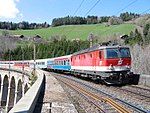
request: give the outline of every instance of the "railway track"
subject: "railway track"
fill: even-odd
[[[96,108],[100,110],[99,111],[103,112],[104,113],[117,113],[115,112],[122,113],[131,113],[131,111],[130,111],[122,106],[122,105],[119,104],[121,103],[118,103],[112,99],[108,97],[104,97],[103,95],[98,95],[93,92],[86,90],[88,89],[82,88],[84,87],[80,85],[75,83],[76,82],[68,81],[67,79],[63,78],[56,77],[57,79],[73,89],[84,96],[85,97],[91,102],[92,102],[93,106],[94,104]]]
[[[84,87],[83,86],[87,87],[88,91],[89,89],[94,91],[94,95],[95,94],[97,94],[95,92],[97,92],[99,96],[101,94],[107,96],[107,98],[111,98],[111,99],[116,101],[114,102],[116,102],[125,106],[127,107],[125,108],[130,108],[132,112],[145,113],[149,112],[148,111],[131,103],[127,101],[114,97],[114,96],[107,93],[103,91],[98,88],[96,88],[92,86],[86,84],[79,80],[75,81],[77,80],[75,80],[71,77],[65,76],[61,76],[61,78],[63,78],[70,79],[66,81],[69,82],[70,80],[76,82],[78,84],[80,84],[80,87]],[[99,105],[103,105],[101,102]],[[102,100],[105,102],[107,101]],[[108,109],[110,108],[108,107],[107,107]],[[128,112],[130,112],[129,110]]]
[[[124,92],[131,93],[137,98],[140,100],[146,100],[150,102],[150,95],[149,97],[150,93],[150,90],[149,90],[142,88],[140,89],[139,87],[131,86],[126,86],[128,87],[119,88],[117,89]]]

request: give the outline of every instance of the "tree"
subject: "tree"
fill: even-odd
[[[98,22],[98,17],[96,16],[87,16],[87,24],[97,24]]]
[[[147,24],[144,26],[143,33],[146,45],[147,44],[149,44],[150,40],[150,24]]]
[[[122,19],[115,16],[111,17],[110,17],[108,21],[108,24],[111,25],[117,25],[123,23]]]
[[[124,13],[122,13],[120,14],[120,18],[124,21],[128,21],[134,19],[132,18],[136,18],[140,16],[139,14],[132,13],[126,12]]]

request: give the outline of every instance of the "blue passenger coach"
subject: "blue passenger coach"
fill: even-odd
[[[50,69],[56,70],[69,71],[71,70],[71,62],[70,64],[71,55],[66,55],[68,56],[56,57],[58,58],[49,59],[47,62],[47,68]]]

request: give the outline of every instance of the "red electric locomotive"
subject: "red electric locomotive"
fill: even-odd
[[[128,47],[118,46],[94,46],[96,47],[89,48],[85,50],[83,50],[73,54],[71,58],[71,67],[72,71],[76,73],[76,75],[80,75],[82,76],[91,78],[95,80],[102,80],[106,83],[116,84],[120,84],[132,82],[134,78],[136,75],[131,72],[131,58],[130,51]]]

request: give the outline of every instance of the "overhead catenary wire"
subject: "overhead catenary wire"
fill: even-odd
[[[116,15],[130,6],[138,1],[139,0],[134,0],[128,4],[120,10],[117,12],[116,12],[115,16]],[[119,26],[114,26],[116,27],[112,28],[106,30],[101,33],[101,34],[104,33],[105,33],[114,29],[115,28],[117,28]],[[97,0],[96,4],[98,2]],[[100,1],[101,0],[99,0],[99,1]]]
[[[101,0],[98,0],[86,13],[84,16],[84,17],[88,15],[96,6]]]
[[[95,4],[85,13],[84,17],[88,15],[96,6],[101,0],[97,0]],[[69,30],[69,34],[72,30],[73,32],[74,27],[73,29]],[[82,5],[82,2],[81,3]]]
[[[117,12],[116,11],[116,15],[130,6],[137,2],[139,0],[134,0],[128,4],[123,8]],[[84,16],[84,17],[88,15],[96,6],[101,0],[98,0],[86,13]],[[103,32],[101,33],[104,33],[109,31],[113,29],[115,28],[113,28],[109,28],[111,29],[106,30]],[[145,10],[147,11],[143,11],[146,12],[150,10],[150,9]],[[70,33],[73,29],[69,31]],[[119,26],[115,26],[116,29],[116,27],[117,27]],[[81,1],[81,3],[82,3],[82,2]]]
[[[73,16],[76,14],[81,7],[85,0],[82,0],[80,4],[73,14]]]
[[[83,4],[85,0],[82,0],[81,2],[73,14],[74,17],[75,15],[81,7]],[[59,32],[63,32],[64,29],[63,29]],[[70,31],[71,31],[71,30],[70,29]],[[66,35],[66,34],[65,33],[65,35]]]
[[[122,11],[127,8],[139,0],[135,0],[131,2],[123,8],[117,12],[116,12],[115,16],[116,15]]]
[[[117,12],[116,12],[115,16],[116,15],[124,10],[138,1],[139,0],[135,0],[133,1],[128,4],[123,8]],[[106,30],[100,34],[105,33],[114,29],[115,28],[120,27],[118,26],[114,26],[114,28],[109,28],[111,29]]]
[[[149,10],[150,12],[150,8],[147,9],[140,14],[144,14],[148,12]]]

